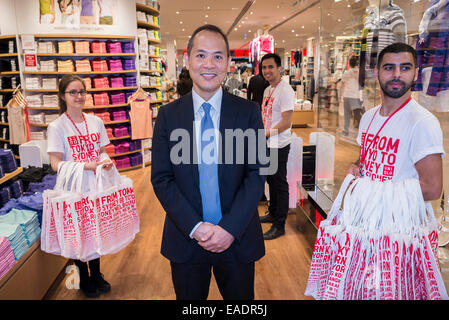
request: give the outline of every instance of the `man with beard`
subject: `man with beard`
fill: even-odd
[[[388,46],[381,51],[375,73],[381,88],[381,105],[366,112],[361,119],[357,141],[361,147],[360,159],[349,168],[348,172],[357,176],[366,176],[375,181],[383,181],[392,180],[396,182],[411,178],[419,179],[423,195],[425,201],[440,199],[442,188],[442,158],[444,154],[442,132],[438,119],[430,112],[417,103],[411,96],[411,86],[418,76],[416,52],[411,46],[403,43],[395,43]]]

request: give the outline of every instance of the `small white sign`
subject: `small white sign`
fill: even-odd
[[[22,49],[25,50],[35,50],[36,48],[35,38],[34,35],[22,35]]]

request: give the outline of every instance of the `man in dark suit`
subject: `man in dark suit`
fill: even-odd
[[[211,25],[204,25],[196,30],[189,40],[185,62],[193,82],[193,91],[160,109],[153,133],[151,179],[156,195],[167,213],[162,238],[161,253],[171,261],[172,278],[177,299],[207,299],[212,269],[223,299],[254,299],[254,263],[266,254],[257,207],[264,188],[265,177],[259,173],[262,166],[258,158],[254,161],[248,161],[251,157],[250,150],[257,152],[254,148],[259,142],[258,130],[262,130],[261,139],[265,145],[261,114],[256,104],[224,92],[221,87],[231,61],[227,38],[219,28]],[[243,162],[236,161],[241,154],[225,132],[238,129],[255,131],[257,141],[244,140],[243,149],[245,154]]]
[[[258,103],[260,109],[262,109],[262,104],[264,92],[266,88],[270,85],[268,81],[264,79],[262,72],[262,66],[263,65],[259,64],[259,73],[251,78],[247,89],[247,99]]]

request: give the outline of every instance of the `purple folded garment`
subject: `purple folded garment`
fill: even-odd
[[[122,92],[118,93],[111,93],[110,96],[112,104],[115,105],[125,104],[126,102],[125,98],[125,94]]]
[[[115,157],[116,167],[119,169],[130,167],[130,160],[128,156],[125,156],[116,158]]]
[[[125,42],[123,43],[122,44],[122,52],[125,53],[134,53],[135,51],[134,47],[134,43],[132,42]]]
[[[0,163],[4,171],[4,173],[10,173],[16,170],[17,170],[17,164],[13,153],[12,150],[8,149],[0,149]]]
[[[135,61],[131,59],[123,59],[123,61],[122,65],[124,70],[133,70],[137,69],[135,67]]]
[[[141,149],[142,143],[141,145],[141,140],[133,140],[129,142],[130,146],[130,151],[133,151]]]
[[[137,78],[134,76],[126,76],[124,79],[124,85],[127,87],[133,87],[137,86]]]
[[[136,153],[129,156],[130,160],[130,164],[131,166],[135,166],[139,165],[143,163],[143,158],[141,153]]]

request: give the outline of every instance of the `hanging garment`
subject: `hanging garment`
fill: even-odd
[[[27,105],[25,100],[19,90],[19,92],[7,103],[8,113],[8,120],[10,139],[10,144],[19,145],[29,141],[29,133],[30,131],[28,121],[28,114],[26,110]]]
[[[130,98],[130,110],[129,114],[130,118],[132,135],[131,136],[133,140],[140,139],[152,138],[153,133],[152,120],[153,115],[152,110],[150,104],[151,99],[148,97],[144,99]]]

